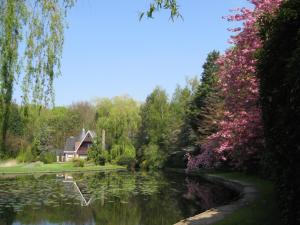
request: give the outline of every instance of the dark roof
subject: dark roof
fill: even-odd
[[[65,146],[64,151],[73,151],[75,150],[75,146],[76,140],[78,138],[72,137],[68,137],[70,138],[67,138]]]

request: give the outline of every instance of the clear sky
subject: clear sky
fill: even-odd
[[[148,0],[117,0],[113,1],[95,0],[77,0],[75,7],[71,10],[68,16],[69,27],[66,31],[62,63],[62,76],[55,80],[56,105],[68,105],[75,101],[90,100],[96,97],[111,97],[126,94],[140,101],[144,101],[148,94],[158,85],[166,89],[170,96],[177,84],[184,84],[186,76],[201,75],[202,65],[208,52],[214,49],[224,51],[229,45],[227,41],[231,33],[226,30],[234,25],[221,18],[229,13],[230,9],[249,5],[248,0],[178,0],[184,21],[179,19],[174,22],[170,21],[168,12],[162,12],[156,15],[154,19],[146,19],[139,21],[138,14],[150,4]]]

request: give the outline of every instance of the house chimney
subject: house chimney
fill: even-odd
[[[105,150],[106,150],[105,147],[106,149],[105,136],[105,131],[106,130],[102,129],[102,149]]]
[[[78,137],[79,140],[77,141],[80,141],[85,137],[86,133],[84,127]]]

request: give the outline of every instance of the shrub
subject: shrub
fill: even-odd
[[[133,163],[131,162],[135,161],[136,151],[133,145],[129,144],[114,144],[111,150],[111,154],[110,159],[111,157],[112,162],[118,163],[120,165],[128,165],[128,163]]]
[[[94,162],[98,165],[105,165],[106,161],[106,159],[104,155],[100,154],[97,156],[98,157],[94,159]]]
[[[133,145],[127,144],[123,145],[119,145],[121,146],[120,150],[120,154],[117,156],[115,160],[118,165],[126,166],[128,169],[133,170],[134,170],[136,162],[135,158],[136,156],[136,151]]]
[[[43,153],[42,153],[39,158],[40,160],[41,161],[45,163],[45,164],[49,164],[55,162],[56,162],[56,154],[53,152],[48,151]]]
[[[18,162],[23,162],[21,163],[27,162],[31,162],[35,161],[35,158],[33,154],[32,155],[31,147],[27,147],[26,149],[21,149],[17,157]]]
[[[116,144],[114,144],[111,149],[110,155],[110,159],[112,162],[116,162],[117,161],[117,157],[118,158],[121,156],[122,152],[122,145]]]
[[[100,165],[105,165],[105,164],[109,159],[109,153],[105,150],[102,149],[101,145],[96,142],[95,142],[88,151],[88,160],[92,160],[95,164]]]
[[[150,144],[144,147],[144,159],[141,164],[141,168],[144,169],[155,170],[163,168],[165,160],[165,158],[163,152],[159,151],[159,146],[154,144]]]
[[[75,158],[71,161],[73,162],[73,166],[76,167],[84,167],[84,160],[79,158]]]

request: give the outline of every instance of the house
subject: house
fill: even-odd
[[[66,143],[64,149],[62,153],[62,157],[58,157],[58,161],[70,161],[74,158],[78,158],[85,159],[87,158],[87,154],[89,147],[93,144],[93,140],[96,136],[95,132],[89,131],[91,130],[85,131],[85,129],[83,129],[77,137],[69,137],[66,141]]]

